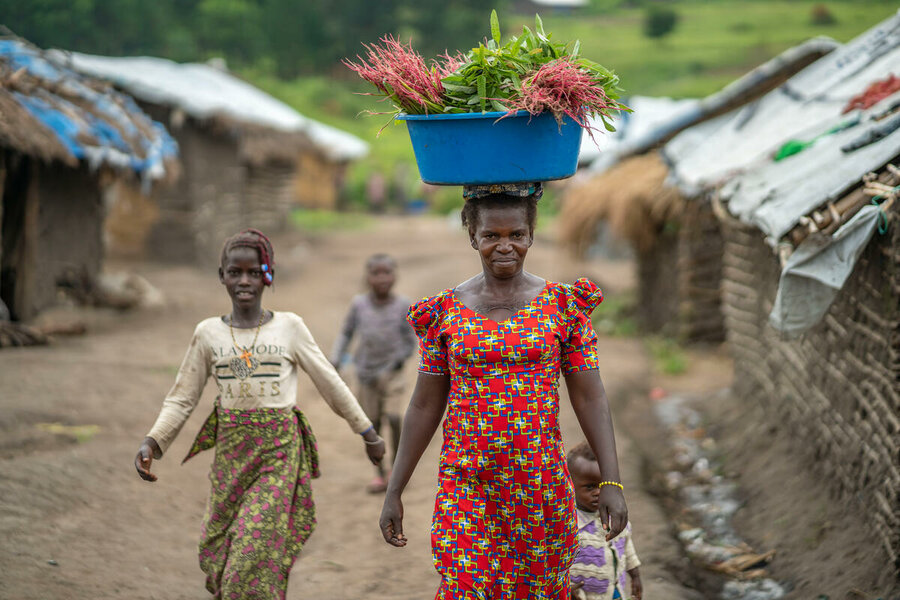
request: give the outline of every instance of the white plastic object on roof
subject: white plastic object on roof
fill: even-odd
[[[304,116],[286,104],[219,68],[199,63],[178,63],[157,57],[110,57],[54,51],[53,56],[77,71],[110,81],[137,98],[146,102],[179,108],[192,117],[202,120],[222,115],[240,122],[272,128],[284,132],[303,132],[328,158],[338,161],[354,160],[365,156],[369,149],[368,144],[351,134]]]
[[[612,121],[617,130],[613,133],[605,132],[600,118],[591,121],[592,126],[599,130],[592,139],[586,132],[582,139],[578,163],[591,163],[589,168],[592,173],[603,172],[629,153],[635,142],[645,139],[663,125],[688,114],[693,114],[699,104],[699,99],[673,99],[664,97],[633,96],[625,100],[625,104],[632,109],[632,113],[618,113]]]

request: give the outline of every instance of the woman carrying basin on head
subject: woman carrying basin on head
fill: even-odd
[[[572,404],[587,441],[594,450],[604,479],[599,498],[600,512],[612,538],[623,529],[627,520],[608,405],[598,371],[596,337],[588,315],[603,300],[599,288],[583,278],[572,285],[553,283],[524,270],[525,257],[533,242],[537,202],[543,192],[540,183],[466,187],[462,220],[482,265],[482,273],[411,307],[408,318],[420,338],[421,362],[417,383],[406,414],[401,439],[379,524],[387,543],[405,547],[401,494],[446,410],[439,467],[439,482],[432,527],[433,562],[443,578],[436,598],[447,600],[567,599],[569,594],[568,570],[577,547],[574,495],[568,476],[558,421],[558,378],[563,373]]]

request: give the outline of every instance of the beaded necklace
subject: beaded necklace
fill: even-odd
[[[233,315],[229,320],[229,327],[233,343],[236,348],[242,352],[240,356],[233,357],[229,362],[229,366],[234,375],[240,379],[244,379],[257,369],[259,365],[258,359],[252,356],[252,352],[258,338],[266,310],[261,310],[259,319],[254,337],[249,347],[243,347],[238,344],[234,335],[233,326]]]

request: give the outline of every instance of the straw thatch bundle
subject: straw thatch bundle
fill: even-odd
[[[577,255],[583,255],[594,240],[600,221],[606,221],[613,233],[630,242],[639,253],[646,253],[653,248],[663,227],[683,210],[684,202],[677,190],[663,184],[669,170],[655,151],[646,154],[629,158],[580,185],[570,187],[564,198],[559,221],[562,238]]]

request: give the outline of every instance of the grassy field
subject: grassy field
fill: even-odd
[[[545,27],[557,39],[581,39],[583,55],[613,69],[619,74],[626,93],[660,96],[701,97],[716,91],[754,67],[790,47],[815,36],[828,36],[844,43],[897,11],[896,2],[827,2],[826,6],[836,20],[833,25],[812,25],[810,16],[817,2],[801,1],[723,1],[668,3],[679,14],[679,21],[671,34],[660,40],[649,39],[643,35],[642,27],[644,11],[640,9],[613,10],[609,13],[580,17],[547,15],[543,17]],[[517,28],[532,21],[520,19]]]
[[[644,8],[613,8],[613,0],[596,0],[591,9],[579,14],[543,14],[544,27],[558,40],[582,40],[582,54],[617,71],[626,94],[683,97],[701,97],[716,91],[754,67],[792,46],[812,37],[823,35],[845,42],[897,11],[896,2],[880,0],[825,2],[835,21],[832,25],[812,25],[811,18],[813,7],[821,2],[803,1],[749,1],[727,0],[670,2],[666,4],[676,10],[680,18],[673,32],[661,40],[648,39],[643,33]],[[415,165],[404,125],[390,124],[378,133],[389,119],[388,115],[364,115],[363,111],[389,112],[391,107],[372,98],[354,93],[371,91],[347,70],[346,77],[316,77],[284,81],[256,72],[241,73],[250,81],[289,104],[305,115],[353,133],[372,145],[372,154],[351,169],[348,180],[351,198],[361,199],[364,179],[375,169],[390,175],[399,162]],[[500,15],[505,34],[517,33],[523,24],[533,24],[533,17]],[[459,191],[449,188],[439,200],[441,204],[452,204]],[[408,181],[409,194],[416,194],[415,180]],[[487,13],[484,31],[479,33],[488,35]],[[417,175],[414,167],[409,169],[412,179]]]

